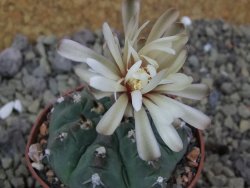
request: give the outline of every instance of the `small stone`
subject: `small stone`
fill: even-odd
[[[232,129],[236,127],[236,125],[233,120],[231,116],[227,116],[225,120],[224,125],[229,128]]]
[[[19,177],[15,177],[10,180],[10,181],[12,185],[16,188],[21,188],[25,187],[25,184],[23,178]]]
[[[85,29],[83,30],[78,32],[73,35],[72,39],[75,41],[80,43],[81,44],[86,46],[88,44],[94,44],[95,40],[95,36],[94,33],[87,29]]]
[[[223,175],[217,175],[219,176],[214,176],[212,180],[210,178],[210,183],[215,186],[219,187],[223,187],[226,183],[227,182],[227,178]]]
[[[44,165],[42,163],[38,163],[34,162],[30,165],[32,165],[32,167],[39,171],[40,171],[44,169]]]
[[[200,148],[196,147],[193,147],[191,151],[188,153],[186,157],[188,157],[186,158],[193,162],[196,162],[200,154]]]
[[[55,101],[56,98],[55,97],[51,91],[50,90],[46,90],[43,95],[43,103],[46,105],[50,103],[54,103],[52,102]]]
[[[23,176],[21,175],[25,176],[28,176],[29,174],[28,170],[27,170],[26,166],[25,166],[22,164],[21,163],[15,171],[15,175],[18,176]]]
[[[189,64],[194,68],[198,68],[200,66],[199,61],[197,57],[198,56],[192,55],[188,58],[188,60]]]
[[[250,108],[246,107],[244,104],[240,104],[240,106],[238,108],[238,113],[240,117],[245,118],[250,118]]]
[[[48,36],[46,36],[44,37],[42,42],[47,45],[52,45],[56,43],[56,36],[52,35]]]
[[[243,133],[249,130],[250,128],[250,120],[241,120],[240,123],[240,132]]]
[[[244,188],[244,179],[242,178],[231,178],[230,177],[229,182],[228,184],[230,188]]]
[[[0,181],[5,179],[6,177],[6,175],[3,169],[0,169]]]
[[[232,83],[228,82],[226,82],[222,84],[221,87],[222,92],[226,94],[230,94],[234,91],[234,87]]]
[[[50,58],[50,63],[51,61],[52,68],[55,72],[60,73],[68,72],[72,70],[73,65],[72,61],[61,56],[60,54],[56,53],[55,56]]]
[[[34,114],[38,113],[39,108],[40,104],[40,101],[37,99],[38,100],[34,100],[30,105],[28,108],[28,111],[32,113],[36,113]]]
[[[6,188],[12,188],[12,187],[9,181],[7,180],[5,180],[4,183],[3,187]]]
[[[214,30],[210,27],[206,27],[205,30],[206,30],[206,34],[209,36],[214,37],[215,35],[215,34]]]
[[[46,136],[48,133],[48,128],[46,124],[44,123],[43,122],[39,129],[41,131],[39,132],[42,136]]]
[[[0,53],[0,76],[12,77],[13,76],[18,72],[23,62],[22,61],[22,56],[20,51],[14,48],[8,48],[6,49]]]
[[[40,144],[39,143],[35,143],[35,144],[30,145],[28,154],[30,159],[35,162],[39,162],[41,160],[42,156],[42,148]]]
[[[223,175],[224,173],[227,177],[231,177],[230,178],[235,176],[234,171],[227,167],[228,166],[223,166],[222,169]]]
[[[237,112],[237,107],[233,104],[225,104],[225,105],[221,107],[221,109],[224,115],[227,116],[231,115],[231,116],[236,114]]]
[[[2,158],[1,161],[1,162],[3,169],[7,169],[11,167],[13,163],[13,159],[9,157],[4,157],[6,158]]]
[[[14,39],[12,45],[12,47],[18,50],[23,50],[27,48],[29,44],[27,43],[29,42],[27,37],[23,35],[19,34],[17,34]]]

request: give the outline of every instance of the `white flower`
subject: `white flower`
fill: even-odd
[[[185,45],[188,39],[186,32],[182,24],[176,22],[179,15],[175,9],[171,9],[165,12],[155,23],[146,39],[141,37],[141,32],[148,23],[147,22],[138,28],[139,1],[132,1],[128,3],[124,0],[123,9],[123,21],[125,33],[125,46],[121,50],[117,37],[113,35],[111,30],[107,23],[103,23],[103,32],[106,44],[112,57],[109,59],[76,42],[66,39],[63,40],[59,46],[58,51],[61,55],[72,60],[85,63],[89,66],[91,70],[76,66],[75,71],[77,75],[95,89],[93,92],[96,97],[100,98],[114,94],[117,100],[104,115],[97,126],[97,132],[106,135],[111,135],[119,125],[125,113],[130,115],[132,110],[135,120],[135,135],[138,152],[140,157],[144,160],[150,161],[160,157],[160,150],[157,142],[152,130],[146,111],[148,110],[161,137],[171,150],[178,152],[183,148],[182,141],[172,123],[175,118],[180,118],[189,124],[199,129],[205,129],[210,123],[210,119],[200,111],[174,100],[169,96],[177,96],[196,100],[200,100],[208,94],[208,87],[202,84],[192,84],[193,78],[178,72],[183,65],[186,59],[186,50]]]

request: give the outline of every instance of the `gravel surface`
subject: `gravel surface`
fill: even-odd
[[[202,82],[208,84],[212,90],[208,98],[200,102],[184,101],[202,110],[212,118],[212,126],[204,132],[206,139],[206,160],[204,170],[197,187],[204,188],[221,188],[225,187],[234,188],[250,187],[250,75],[250,27],[238,27],[219,21],[195,21],[190,28],[189,56],[183,71],[193,76],[195,82]],[[22,105],[22,113],[19,106],[13,102],[14,109],[9,117],[0,121],[0,187],[7,188],[15,187],[19,188],[39,186],[33,179],[25,166],[24,149],[31,126],[37,115],[45,105],[52,101],[63,92],[80,84],[79,80],[72,72],[72,67],[77,63],[64,59],[55,53],[56,45],[58,40],[53,36],[46,37],[42,36],[38,38],[36,44],[30,45],[25,36],[18,35],[11,46],[0,53],[0,108],[11,101],[20,101]],[[71,36],[77,41],[91,47],[98,52],[102,52],[102,45],[103,39],[100,31],[92,32],[88,30],[84,30]]]

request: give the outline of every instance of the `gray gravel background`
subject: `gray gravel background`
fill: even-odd
[[[208,98],[200,102],[187,102],[202,110],[212,118],[212,126],[205,131],[206,143],[206,160],[204,170],[197,187],[204,188],[210,187],[217,188],[237,188],[250,187],[250,69],[250,27],[244,26],[235,26],[219,21],[209,21],[202,20],[195,21],[190,28],[189,55],[184,71],[193,76],[195,81],[208,84],[212,91]],[[19,188],[39,186],[33,179],[25,166],[24,151],[26,142],[31,126],[40,110],[47,104],[52,101],[63,92],[80,84],[79,79],[72,73],[72,68],[76,62],[72,62],[61,57],[55,53],[57,39],[53,36],[39,37],[34,45],[30,44],[25,36],[17,35],[11,47],[0,52],[0,107],[10,101],[19,99],[23,106],[23,113],[15,112],[5,120],[0,120],[0,187],[7,188],[15,187]],[[103,37],[100,31],[92,32],[87,29],[74,34],[71,38],[94,49],[98,52],[102,52]]]

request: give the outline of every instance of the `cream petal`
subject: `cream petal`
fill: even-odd
[[[186,31],[186,30],[185,26],[181,23],[173,23],[175,24],[171,25],[172,26],[168,28],[164,34],[163,37],[168,36],[172,36],[177,35],[183,33],[187,32]]]
[[[97,132],[101,134],[108,135],[109,135],[113,134],[115,130],[119,125],[123,117],[128,103],[128,99],[127,94],[122,94],[118,99],[104,115],[99,122],[96,128]]]
[[[180,110],[179,107],[172,103],[171,101],[167,100],[167,97],[162,97],[162,95],[156,94],[147,94],[146,96],[156,104],[164,113],[165,114],[169,114],[169,112],[171,116],[175,118],[179,118],[183,115],[183,111]]]
[[[191,84],[193,80],[191,76],[188,76],[184,74],[180,73],[174,73],[176,74],[172,74],[168,76],[167,77],[167,78],[163,80],[163,82],[161,84],[167,81],[167,82],[171,82],[170,84],[166,84],[158,86],[155,90],[158,91],[178,91],[182,90],[186,88]]]
[[[159,68],[159,66],[156,60],[155,60],[143,55],[140,56],[146,60],[146,61],[157,69]]]
[[[154,89],[166,75],[167,70],[163,70],[158,73],[157,74],[155,77],[153,77],[151,81],[141,90],[142,94],[144,94]]]
[[[128,102],[127,108],[126,108],[124,116],[127,117],[133,117],[133,109],[131,104],[129,103]]]
[[[177,54],[176,53],[176,52],[172,47],[172,43],[151,43],[149,44],[144,46],[138,53],[140,55],[145,55],[150,57],[150,53],[152,54],[153,52],[158,51],[173,55]]]
[[[168,28],[174,23],[175,23],[179,15],[179,12],[177,10],[173,9],[169,9],[161,16],[160,16],[154,25],[147,39],[146,43],[148,43],[156,39],[161,37]]]
[[[142,105],[142,94],[140,90],[134,90],[136,91],[132,91],[131,94],[133,109],[134,107],[135,111],[139,111],[141,109]]]
[[[113,63],[109,60],[103,56],[84,46],[74,41],[67,39],[62,39],[58,47],[57,52],[64,57],[70,59],[74,61],[81,62],[85,63],[87,58],[91,58],[95,59],[111,69],[114,72],[119,73],[119,71],[114,63]]]
[[[132,46],[135,46],[133,45],[137,42],[138,38],[139,35],[144,28],[148,25],[149,21],[146,22],[138,29],[134,35],[132,40],[131,41]]]
[[[128,71],[126,76],[125,77],[125,81],[126,81],[130,78],[131,78],[133,74],[137,72],[140,68],[142,64],[142,61],[140,60],[138,61],[134,64],[132,65]]]
[[[90,80],[89,85],[94,88],[105,92],[119,92],[126,91],[126,88],[120,84],[119,83],[119,82],[112,80],[109,79],[105,77],[99,76],[94,76],[96,77],[91,77]]]
[[[211,122],[210,118],[200,111],[196,109],[186,105],[168,97],[161,95],[156,95],[161,98],[163,99],[161,100],[168,100],[171,104],[172,102],[172,106],[175,105],[178,109],[179,107],[179,111],[183,113],[182,114],[180,117],[182,119],[187,123],[198,129],[204,130],[206,128],[211,124]]]
[[[142,107],[140,111],[137,112],[137,111],[134,112],[135,120],[135,126],[136,140],[137,150],[140,157],[142,159],[146,161],[149,161],[154,160],[160,157],[161,155],[160,149],[152,129],[148,118],[146,112],[144,108]]]
[[[11,112],[12,113],[14,106],[14,102],[12,101],[10,102],[9,102],[0,108],[0,118],[2,119],[6,119],[9,115],[10,117]]]
[[[125,33],[130,29],[127,28],[129,23],[130,22],[132,18],[134,18],[133,25],[135,25],[136,24],[138,28],[139,17],[140,5],[140,1],[138,0],[132,0],[134,1],[128,0],[123,0],[122,5],[122,18],[124,30],[124,34]]]
[[[126,73],[125,72],[125,69],[118,46],[116,45],[114,37],[110,28],[107,23],[104,23],[103,26],[103,34],[106,42],[110,51],[118,66],[122,74]]]
[[[126,60],[127,66],[131,58],[131,54],[132,56],[134,61],[139,61],[140,59],[138,54],[132,46],[128,40],[127,44],[128,43],[128,48],[127,52],[128,50],[127,57],[127,62]]]
[[[75,67],[74,66],[74,71],[77,76],[82,80],[89,84],[90,78],[95,77],[93,76],[97,76],[99,75],[95,73],[87,70],[80,65]]]
[[[96,72],[106,77],[111,79],[116,80],[120,79],[121,78],[110,69],[98,61],[94,59],[90,58],[87,58],[87,59],[86,63]]]
[[[170,149],[176,152],[182,151],[183,145],[182,141],[176,130],[172,125],[171,123],[173,122],[174,118],[169,114],[167,114],[163,113],[161,109],[156,105],[147,99],[145,98],[144,97],[143,102],[148,110],[152,118],[156,128],[158,132],[162,139]]]
[[[92,91],[92,93],[97,100],[101,99],[105,97],[109,97],[114,93],[112,92],[95,91]]]
[[[207,96],[208,96],[209,92],[210,91],[208,86],[204,84],[194,84],[190,85],[186,88],[184,90],[176,91],[167,91],[164,93],[177,96],[191,99],[196,100],[200,100]]]
[[[147,65],[147,70],[152,78],[153,77],[157,74],[155,67],[151,65]]]
[[[185,62],[187,56],[187,52],[186,49],[183,49],[180,53],[175,60],[175,62],[169,67],[167,75],[168,73],[168,75],[171,74],[176,73],[181,69]]]

